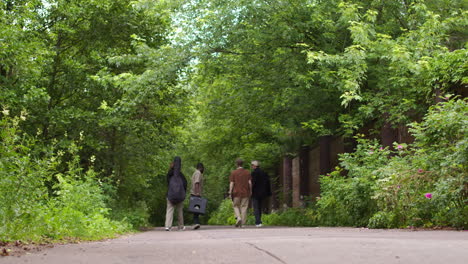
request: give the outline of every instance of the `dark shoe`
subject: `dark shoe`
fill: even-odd
[[[195,224],[193,228],[195,230],[199,229],[200,228],[200,224]]]
[[[242,223],[241,219],[237,219],[235,226],[236,227],[241,227],[241,221]]]

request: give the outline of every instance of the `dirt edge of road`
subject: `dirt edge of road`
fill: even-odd
[[[0,242],[0,260],[2,257],[13,256],[21,256],[26,254],[31,253],[39,252],[45,249],[52,248],[57,244],[55,243],[25,243],[21,241],[17,241],[15,242]]]
[[[14,256],[18,257],[30,253],[36,253],[46,249],[54,248],[56,245],[77,244],[88,242],[94,242],[105,241],[122,237],[130,235],[135,234],[135,232],[130,232],[125,234],[117,235],[114,237],[97,240],[82,240],[75,238],[68,238],[58,241],[29,242],[24,242],[19,240],[14,242],[6,242],[0,241],[0,259],[3,257]],[[139,230],[142,231],[149,231],[147,230]]]

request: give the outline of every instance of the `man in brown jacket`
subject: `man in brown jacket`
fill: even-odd
[[[233,170],[230,175],[229,179],[230,181],[229,194],[233,201],[233,205],[234,211],[236,218],[236,227],[240,227],[246,223],[247,219],[247,212],[252,189],[251,176],[250,172],[242,167],[243,163],[243,159],[237,159],[236,162],[237,169]]]

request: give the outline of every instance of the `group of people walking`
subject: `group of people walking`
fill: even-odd
[[[255,220],[255,224],[258,228],[262,226],[261,216],[263,199],[271,195],[271,189],[268,175],[262,170],[260,168],[259,162],[255,160],[251,162],[252,171],[243,168],[243,159],[237,159],[236,164],[237,168],[231,172],[229,179],[230,183],[229,190],[229,195],[233,202],[233,206],[236,219],[235,227],[242,227],[247,222],[247,213],[250,199],[251,197],[254,210]]]
[[[260,163],[255,160],[251,162],[251,172],[243,167],[243,159],[238,159],[235,161],[236,169],[232,171],[229,177],[229,197],[233,203],[234,212],[236,219],[235,227],[241,227],[246,224],[248,207],[251,198],[254,211],[256,227],[262,227],[261,217],[263,200],[271,195],[271,188],[269,175],[260,168]],[[180,157],[175,157],[167,174],[168,191],[167,194],[167,205],[165,227],[165,231],[170,231],[172,227],[174,210],[177,210],[178,230],[185,230],[183,215],[183,203],[185,199],[185,194],[187,190],[187,181],[181,170],[181,161]],[[202,163],[198,163],[196,169],[191,178],[191,185],[190,196],[202,197],[204,167]],[[199,214],[194,212],[193,219],[193,229],[200,229]]]
[[[170,231],[172,227],[174,210],[177,210],[178,230],[185,230],[183,215],[183,203],[185,199],[185,195],[187,190],[187,181],[181,170],[181,158],[177,156],[171,164],[167,176],[168,189],[167,196],[167,204],[165,226],[165,231]],[[192,181],[190,195],[193,196],[201,197],[204,167],[202,163],[198,163],[195,171],[192,176]],[[200,228],[199,214],[194,212],[193,219],[194,224],[193,228],[196,229]]]

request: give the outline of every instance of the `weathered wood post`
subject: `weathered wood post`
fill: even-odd
[[[282,175],[283,189],[283,205],[290,207],[292,206],[292,201],[291,197],[292,193],[292,161],[291,157],[286,156],[284,157],[283,158],[283,171]]]
[[[299,164],[300,192],[300,196],[303,197],[308,196],[310,195],[309,184],[309,157],[310,147],[308,146],[304,146],[300,148],[299,157]]]

